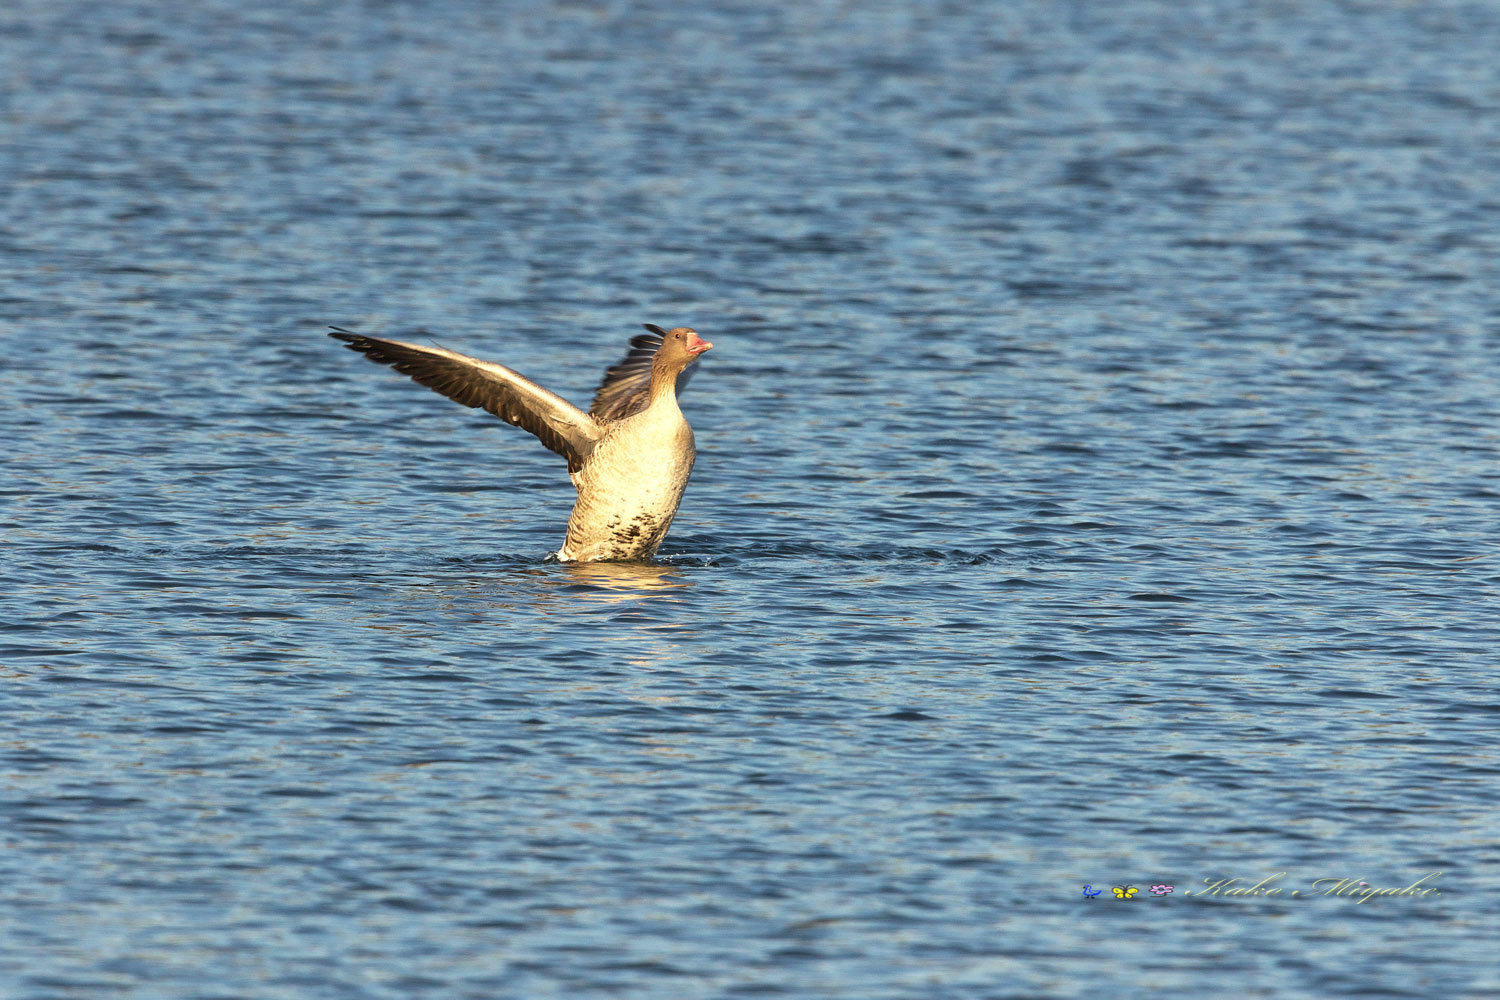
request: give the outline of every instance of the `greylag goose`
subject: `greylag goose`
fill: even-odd
[[[687,327],[664,329],[645,323],[648,334],[634,336],[624,360],[608,369],[587,413],[507,367],[441,348],[376,338],[333,327],[330,335],[373,361],[387,365],[461,404],[483,409],[535,435],[547,448],[563,456],[578,494],[557,559],[564,561],[648,560],[659,548],[677,511],[695,459],[694,435],[678,406],[677,394],[692,373],[688,366],[713,346]]]

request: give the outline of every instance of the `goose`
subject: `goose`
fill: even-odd
[[[329,335],[372,361],[389,366],[437,392],[469,407],[479,407],[535,435],[544,446],[564,457],[577,495],[561,548],[553,555],[563,562],[648,561],[661,544],[678,509],[696,457],[693,432],[679,408],[676,396],[691,375],[690,366],[713,345],[685,326],[667,330],[645,323],[648,333],[633,336],[624,359],[607,370],[587,413],[508,367],[437,347],[372,337],[333,326]]]

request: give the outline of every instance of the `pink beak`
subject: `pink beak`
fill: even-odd
[[[695,356],[709,350],[713,347],[712,343],[704,340],[695,334],[690,334],[686,347],[688,353]]]

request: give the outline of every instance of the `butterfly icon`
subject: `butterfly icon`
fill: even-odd
[[[1085,884],[1083,887],[1083,897],[1091,899],[1098,897],[1103,890],[1095,889],[1089,884]]]
[[[1112,891],[1115,897],[1119,899],[1129,899],[1134,897],[1139,889],[1133,886],[1127,887],[1113,887]]]

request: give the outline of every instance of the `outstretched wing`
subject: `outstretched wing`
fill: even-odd
[[[622,361],[608,369],[594,397],[589,414],[601,423],[623,418],[644,409],[647,403],[652,360],[668,332],[653,324],[643,324],[650,333],[637,335],[631,339],[629,350]],[[684,390],[696,365],[691,363],[678,376],[675,388],[679,394]]]
[[[567,459],[570,473],[580,469],[602,431],[597,422],[570,403],[503,365],[487,362],[435,346],[425,346],[365,336],[332,326],[330,335],[375,362],[389,365],[420,383],[466,406],[479,407],[535,435],[546,447]]]

